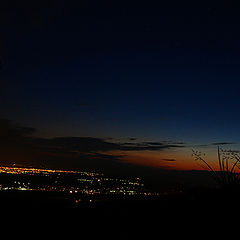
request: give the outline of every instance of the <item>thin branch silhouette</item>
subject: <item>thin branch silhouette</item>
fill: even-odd
[[[218,147],[217,152],[218,165],[219,169],[215,170],[205,159],[205,154],[199,151],[193,150],[192,151],[192,155],[195,159],[197,161],[201,161],[205,165],[204,169],[208,170],[208,171],[221,188],[223,188],[228,189],[238,187],[240,190],[240,157],[237,153],[236,151],[228,150],[223,150],[222,148]]]

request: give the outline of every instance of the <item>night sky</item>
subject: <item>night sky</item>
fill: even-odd
[[[174,170],[188,170],[201,168],[191,155],[191,149],[197,149],[207,153],[211,162],[215,158],[218,145],[226,149],[240,150],[240,113],[239,109],[240,97],[240,8],[226,1],[204,4],[199,2],[185,3],[181,1],[158,1],[158,5],[147,1],[135,4],[112,1],[106,4],[102,1],[74,1],[51,1],[46,4],[41,1],[19,1],[2,4],[0,11],[0,56],[1,62],[0,95],[0,147],[2,164],[9,165],[13,164],[73,169],[92,169],[124,172],[130,169],[134,172],[139,167],[151,167]]]

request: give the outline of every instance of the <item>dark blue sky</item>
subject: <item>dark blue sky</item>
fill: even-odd
[[[121,4],[86,3],[72,4],[66,1],[49,1],[47,5],[27,2],[4,6],[1,11],[1,58],[2,62],[0,95],[1,99],[1,118],[9,119],[22,126],[30,126],[37,129],[36,135],[43,137],[68,136],[79,136],[103,138],[112,138],[116,141],[125,141],[129,138],[136,138],[140,141],[162,141],[183,142],[189,146],[196,144],[210,144],[216,142],[239,142],[240,122],[239,104],[240,100],[239,88],[240,60],[239,7],[226,3],[199,4],[195,2],[190,4],[172,2],[168,4],[146,4],[141,5]]]

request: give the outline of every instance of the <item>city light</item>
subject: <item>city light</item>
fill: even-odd
[[[145,196],[150,194],[145,190],[143,182],[140,178],[133,178],[129,179],[117,178],[106,176],[102,173],[81,171],[74,171],[56,170],[50,169],[30,168],[8,167],[2,166],[0,169],[0,175],[4,180],[4,176],[12,175],[12,181],[2,182],[0,184],[0,190],[4,191],[9,190],[28,190],[47,191],[64,192],[72,195],[76,194],[91,195],[126,195],[130,196],[135,195],[140,195]]]

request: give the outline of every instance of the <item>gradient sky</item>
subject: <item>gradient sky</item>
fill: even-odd
[[[200,167],[191,156],[191,148],[200,149],[210,154],[210,158],[216,153],[217,145],[238,150],[240,146],[240,114],[239,110],[240,96],[240,35],[239,31],[240,23],[239,7],[227,2],[207,4],[197,3],[185,4],[181,1],[155,5],[151,3],[139,4],[110,3],[81,1],[78,5],[62,0],[45,3],[18,1],[15,5],[6,3],[0,10],[1,45],[0,49],[1,67],[0,92],[0,119],[9,119],[8,128],[13,129],[17,127],[34,128],[33,138],[43,139],[61,137],[70,138],[75,137],[88,142],[97,139],[108,143],[119,144],[108,148],[94,150],[94,154],[101,154],[101,160],[116,157],[117,161],[136,165],[151,166],[169,169],[196,169]],[[66,159],[65,164],[68,168],[81,166],[81,161],[72,165]],[[21,162],[25,155],[21,158],[11,156],[12,161]],[[82,151],[86,156],[87,150]]]

